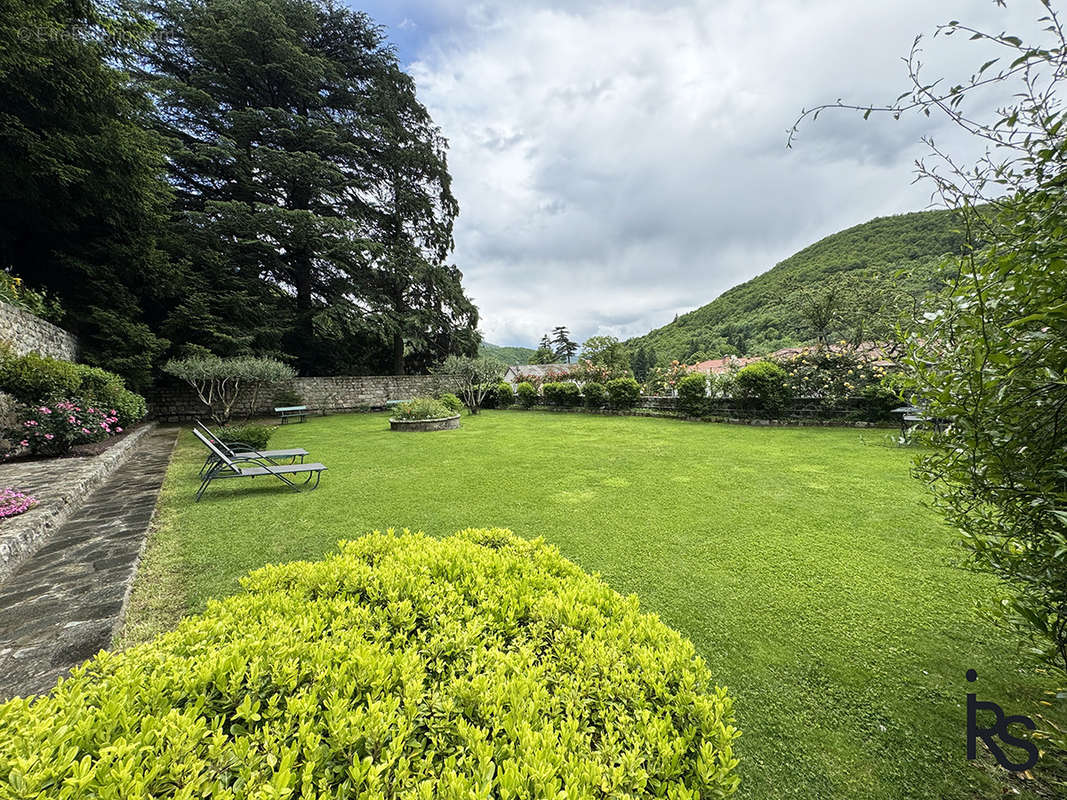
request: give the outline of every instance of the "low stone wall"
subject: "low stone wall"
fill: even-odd
[[[290,390],[301,397],[300,405],[306,405],[311,413],[341,413],[385,408],[388,401],[405,401],[417,396],[456,390],[457,381],[447,376],[431,375],[406,375],[402,376],[345,376],[296,378],[292,382],[261,388],[253,408],[251,396],[246,394],[238,403],[233,412],[235,419],[250,416],[274,416],[274,406],[294,404],[277,402],[274,398],[281,392]],[[146,394],[150,417],[163,421],[180,422],[208,416],[210,411],[200,400],[193,389],[187,385],[153,390]]]
[[[0,301],[0,340],[10,342],[16,354],[21,355],[31,352],[36,352],[44,356],[69,361],[76,361],[78,353],[78,341],[74,335],[24,310]]]

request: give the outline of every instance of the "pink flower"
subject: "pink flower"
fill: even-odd
[[[20,446],[24,447],[28,447],[29,445],[29,441],[27,440],[23,440],[20,442]]]
[[[85,434],[89,434],[89,430],[86,428],[84,427],[80,430]]]
[[[117,410],[113,409],[111,409],[108,413],[113,416],[117,415]]]
[[[107,429],[108,425],[106,422],[101,422],[100,425],[101,428]]]
[[[121,433],[123,430],[123,428],[121,427],[116,427],[115,431]]]
[[[68,422],[72,424],[76,424],[76,420],[74,416],[69,416],[68,418]]]
[[[43,435],[46,440],[50,440],[54,438],[54,435],[50,433],[48,433]]]

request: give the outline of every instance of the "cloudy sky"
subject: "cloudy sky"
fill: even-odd
[[[926,151],[919,138],[928,134],[960,156],[973,156],[973,145],[939,122],[921,117],[863,119],[849,112],[830,112],[804,127],[792,151],[785,148],[786,132],[802,108],[834,100],[891,101],[908,86],[902,61],[915,35],[955,18],[986,29],[1026,34],[1042,10],[1037,0],[1019,0],[1003,10],[989,0],[686,0],[465,2],[461,0],[393,0],[356,4],[385,26],[424,102],[450,142],[449,164],[460,206],[454,259],[482,316],[482,332],[493,343],[534,346],[544,331],[564,323],[579,342],[596,333],[628,337],[658,327],[830,233],[881,215],[921,209],[930,205],[930,186],[912,184],[914,160]],[[926,43],[928,73],[962,80],[986,58],[982,46],[954,36]]]

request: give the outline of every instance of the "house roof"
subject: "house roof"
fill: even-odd
[[[729,356],[722,358],[703,361],[689,366],[692,371],[707,374],[720,374],[726,372],[735,367],[740,367],[753,362],[760,360],[759,358]]]
[[[561,363],[555,363],[551,364],[510,365],[506,373],[516,375],[521,374],[537,376],[543,376],[551,372],[557,372],[567,368],[572,365]]]

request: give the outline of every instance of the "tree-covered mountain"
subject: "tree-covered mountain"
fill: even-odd
[[[509,365],[523,365],[532,363],[532,359],[536,351],[530,348],[501,346],[482,341],[479,347],[479,355],[483,357],[490,357],[495,358]]]
[[[827,237],[789,257],[766,272],[727,291],[708,304],[680,316],[671,323],[627,342],[630,352],[651,354],[655,363],[664,364],[675,358],[689,363],[730,354],[762,354],[822,338],[878,337],[874,325],[887,305],[899,309],[936,283],[936,268],[946,254],[959,252],[965,240],[954,211],[940,210],[877,218]]]

